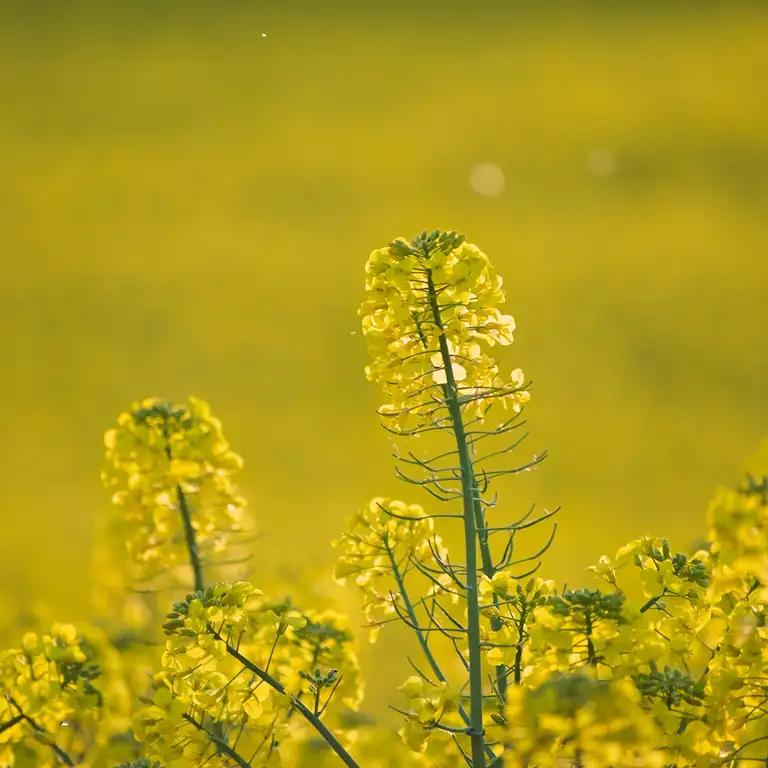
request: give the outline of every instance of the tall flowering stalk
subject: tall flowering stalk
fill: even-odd
[[[191,398],[187,404],[176,405],[156,399],[146,399],[118,417],[118,426],[105,434],[106,455],[102,478],[105,485],[112,493],[112,501],[117,510],[115,535],[124,542],[139,581],[149,583],[183,565],[191,568],[195,590],[205,588],[204,568],[207,560],[213,561],[219,558],[246,527],[245,501],[235,490],[231,477],[242,467],[242,458],[232,451],[223,434],[221,424],[204,401]]]
[[[338,580],[351,580],[363,591],[366,615],[375,636],[382,624],[399,619],[415,632],[427,663],[399,688],[408,700],[401,737],[413,750],[446,765],[456,752],[471,766],[567,767],[664,766],[706,768],[743,766],[768,760],[768,644],[766,603],[768,591],[768,480],[750,477],[739,491],[721,491],[711,508],[709,546],[691,555],[673,551],[667,540],[645,536],[620,549],[614,560],[604,556],[593,569],[603,588],[564,589],[532,576],[543,550],[515,560],[516,534],[552,516],[527,514],[509,525],[490,525],[486,519],[496,500],[487,493],[495,478],[532,468],[543,456],[512,468],[498,464],[521,440],[491,448],[488,444],[520,427],[519,412],[529,396],[520,369],[504,374],[493,352],[512,341],[513,319],[502,313],[503,287],[485,255],[461,236],[435,230],[372,252],[367,265],[366,296],[360,312],[372,361],[366,370],[368,378],[383,385],[388,400],[378,409],[387,430],[404,438],[449,434],[453,446],[425,459],[413,450],[397,454],[399,478],[423,488],[441,502],[460,504],[460,513],[429,514],[420,506],[378,497],[356,515],[339,542]],[[436,530],[439,519],[461,519],[464,535],[464,562],[454,560]],[[463,684],[447,666],[437,641],[450,644],[460,658]],[[509,415],[489,424],[489,410],[498,404]],[[499,557],[494,549],[498,535],[503,538]],[[633,566],[636,580],[626,583]]]
[[[521,370],[505,373],[494,352],[512,342],[513,319],[502,313],[503,287],[484,254],[457,234],[433,231],[376,251],[369,258],[362,321],[372,355],[367,377],[383,385],[388,401],[379,409],[385,428],[411,446],[396,452],[398,476],[452,507],[438,514],[419,504],[379,496],[362,506],[339,539],[335,578],[358,586],[372,643],[389,622],[403,622],[416,636],[423,660],[409,659],[414,673],[398,688],[405,700],[400,740],[358,714],[363,689],[348,620],[328,607],[301,609],[290,599],[269,599],[242,573],[222,581],[219,574],[232,566],[249,524],[233,478],[241,463],[205,402],[192,399],[182,405],[149,399],[135,404],[106,435],[105,483],[114,501],[105,539],[119,544],[125,563],[115,563],[116,546],[99,546],[96,572],[101,583],[97,611],[109,631],[66,624],[29,632],[13,647],[0,652],[0,768],[235,768],[319,766],[445,768],[739,768],[768,763],[768,465],[745,477],[740,487],[719,490],[708,511],[708,537],[697,552],[677,552],[663,537],[640,537],[590,568],[598,586],[561,590],[535,573],[556,529],[532,554],[518,555],[518,536],[553,516],[530,509],[513,522],[492,521],[497,499],[489,492],[497,478],[533,468],[542,455],[513,468],[504,461],[520,442],[521,410],[529,395]],[[459,523],[464,543],[462,556],[453,557],[442,528]],[[433,451],[435,437],[449,442]]]
[[[457,693],[455,704],[464,727],[452,727],[423,711],[409,716],[404,736],[416,744],[425,738],[428,729],[450,733],[460,750],[459,734],[468,737],[472,766],[482,767],[499,752],[489,741],[484,713],[487,696],[497,699],[496,710],[505,705],[509,670],[504,664],[497,668],[491,691],[484,690],[484,649],[493,644],[482,622],[481,582],[491,582],[500,571],[522,564],[513,560],[515,534],[549,517],[525,518],[512,525],[488,527],[485,512],[496,503],[487,493],[494,479],[532,468],[543,456],[514,468],[494,466],[493,461],[509,453],[520,441],[481,451],[489,439],[502,438],[520,426],[518,416],[530,395],[521,369],[505,373],[494,353],[495,348],[513,343],[514,319],[500,310],[505,298],[503,283],[482,251],[455,232],[423,232],[408,242],[400,238],[371,254],[366,267],[366,297],[359,312],[372,361],[366,369],[367,378],[382,385],[389,400],[378,409],[387,429],[398,435],[414,437],[433,432],[450,433],[454,447],[424,460],[411,452],[400,458],[399,477],[422,487],[441,502],[461,501],[461,515],[442,514],[431,517],[461,517],[464,536],[464,565],[452,564],[443,545],[428,533],[421,553],[409,553],[406,567],[394,555],[399,536],[393,531],[378,539],[388,557],[357,574],[355,581],[370,592],[369,584],[389,572],[396,583],[390,593],[390,608],[416,632],[430,667],[440,685],[448,684],[426,639],[435,630],[451,641],[467,668],[469,694]],[[417,619],[414,601],[405,588],[406,568],[415,569],[432,581],[427,627]],[[352,529],[340,543],[345,549],[337,576],[343,578],[353,563],[364,564],[367,549],[378,547],[362,540]],[[444,603],[447,595],[466,610],[466,626],[456,619]],[[493,406],[507,411],[510,417],[487,427],[486,415]],[[499,533],[507,536],[500,559],[495,561],[491,541]],[[421,681],[405,688],[411,699],[424,699]],[[379,505],[378,517],[404,517],[387,505]],[[490,615],[489,632],[499,632],[503,625],[500,615]],[[387,526],[383,519],[368,524],[372,531]],[[409,512],[405,518],[425,518],[424,514]],[[492,592],[492,606],[501,602]],[[526,575],[521,567],[515,575]]]
[[[232,476],[243,463],[231,449],[207,403],[192,398],[182,406],[150,398],[135,404],[105,436],[106,458],[102,479],[111,492],[116,514],[113,526],[133,563],[136,583],[157,585],[162,577],[187,565],[193,590],[173,605],[164,622],[165,649],[142,708],[135,714],[134,731],[150,758],[172,768],[206,763],[211,768],[278,765],[280,761],[279,745],[291,734],[307,739],[307,727],[317,733],[345,765],[354,768],[358,765],[326,723],[329,707],[338,701],[354,712],[363,696],[352,636],[343,617],[333,611],[298,611],[290,602],[269,600],[248,582],[208,582],[210,569],[227,562],[240,535],[246,530],[245,503],[234,487]],[[303,730],[295,721],[299,718],[307,725]]]

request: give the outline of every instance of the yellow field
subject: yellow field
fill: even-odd
[[[39,598],[58,616],[87,616],[88,551],[95,521],[108,501],[99,484],[102,433],[135,397],[197,395],[210,400],[236,450],[247,459],[242,483],[260,524],[254,580],[328,579],[333,556],[329,543],[355,506],[375,494],[417,495],[394,480],[387,439],[373,414],[380,395],[362,376],[365,355],[356,318],[367,252],[395,237],[434,227],[460,229],[488,253],[505,277],[519,335],[506,360],[535,379],[528,452],[548,448],[551,456],[539,471],[505,484],[499,515],[516,516],[534,500],[544,507],[562,505],[561,530],[544,571],[573,584],[598,556],[643,533],[668,534],[682,550],[702,536],[705,505],[716,483],[732,481],[768,426],[768,45],[768,5],[742,2],[553,3],[547,12],[485,2],[424,12],[388,4],[324,4],[299,12],[294,4],[125,4],[3,5],[0,10],[0,401],[3,405],[0,499],[0,623]],[[507,180],[503,194],[483,197],[470,187],[470,171],[482,161],[498,165]]]

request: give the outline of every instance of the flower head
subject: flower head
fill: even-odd
[[[112,502],[120,511],[116,533],[125,543],[129,556],[138,569],[140,577],[149,578],[188,561],[188,544],[183,511],[188,517],[197,545],[209,555],[223,552],[233,533],[243,530],[245,501],[233,488],[232,475],[242,467],[242,460],[230,447],[223,434],[221,424],[211,413],[206,402],[191,398],[187,404],[179,406],[152,399],[142,401],[118,418],[118,426],[105,434],[106,460],[102,476],[105,486],[112,491]]]
[[[435,535],[433,518],[428,517],[421,506],[377,496],[348,521],[348,529],[334,545],[342,550],[333,575],[340,584],[350,580],[360,588],[364,596],[363,610],[371,628],[370,639],[375,642],[381,624],[399,614],[401,597],[400,570],[402,562],[435,563],[436,558],[446,558],[445,548],[439,536]]]
[[[492,402],[498,401],[517,412],[529,398],[522,371],[518,368],[505,375],[492,352],[497,345],[506,346],[513,342],[514,319],[499,309],[506,299],[501,277],[497,275],[486,255],[461,235],[436,230],[429,234],[424,232],[409,242],[399,239],[371,254],[366,267],[366,297],[359,312],[372,361],[366,369],[366,377],[383,385],[388,397],[379,413],[391,420],[393,428],[403,430],[410,424],[416,427],[440,419],[444,387],[455,387],[463,403],[482,418]]]
[[[220,768],[231,766],[222,753],[220,762],[210,753],[221,744],[221,734],[237,734],[238,751],[254,755],[252,765],[274,765],[279,760],[278,745],[287,738],[308,739],[307,729],[291,722],[290,713],[298,699],[313,702],[317,711],[334,710],[339,700],[347,710],[356,710],[362,698],[362,687],[352,635],[343,617],[332,610],[300,612],[288,601],[270,601],[248,582],[220,583],[174,604],[163,628],[167,637],[161,672],[155,676],[155,691],[136,718],[136,734],[147,744],[151,757],[172,765],[196,765],[209,758]]]
[[[86,765],[99,764],[109,755],[111,746],[128,731],[130,702],[119,655],[100,631],[92,627],[77,628],[71,624],[55,624],[46,632],[27,632],[18,647],[0,651],[0,766],[34,765],[38,768],[53,768],[62,765],[61,754]]]
[[[555,673],[535,688],[518,687],[512,690],[506,713],[511,747],[504,763],[514,767],[532,765],[542,766],[581,765],[607,768],[615,765],[658,768],[665,764],[663,752],[657,748],[657,734],[652,718],[641,708],[641,695],[629,680],[602,680],[590,672],[580,670],[572,673]]]

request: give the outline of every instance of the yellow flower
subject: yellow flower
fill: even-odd
[[[200,558],[208,562],[224,551],[228,541],[246,528],[245,502],[232,485],[232,475],[240,469],[243,461],[230,448],[223,435],[221,425],[203,401],[191,398],[187,404],[178,406],[153,399],[141,401],[119,417],[118,426],[105,434],[106,459],[102,477],[105,486],[112,491],[112,501],[119,512],[112,533],[122,541],[136,569],[136,578],[145,580],[189,562],[190,536],[194,537]]]
[[[503,373],[490,350],[497,344],[505,346],[513,342],[514,319],[498,309],[505,299],[502,280],[495,272],[486,255],[459,235],[436,230],[416,237],[409,243],[401,238],[370,255],[366,269],[366,297],[360,309],[363,331],[373,360],[366,370],[367,378],[383,385],[389,399],[379,410],[393,428],[403,430],[411,423],[414,427],[434,421],[439,413],[443,386],[455,385],[463,403],[482,418],[493,401],[518,411],[529,398],[522,371],[517,369],[510,374]]]
[[[371,627],[369,638],[373,643],[377,639],[379,624],[398,613],[401,599],[398,578],[394,570],[403,560],[413,559],[425,565],[434,567],[436,556],[446,560],[447,554],[441,539],[434,532],[433,518],[427,517],[422,506],[377,496],[347,522],[347,531],[333,545],[341,550],[334,573],[337,582],[344,583],[349,579],[362,590],[364,597],[363,611]],[[449,591],[450,585],[436,578],[430,593],[444,589]]]
[[[244,754],[256,754],[253,765],[272,765],[276,759],[273,747],[257,751],[260,745],[285,741],[296,728],[290,716],[297,700],[315,702],[331,716],[342,704],[346,711],[358,709],[363,694],[353,637],[343,616],[331,610],[301,612],[288,601],[271,601],[248,582],[220,583],[174,604],[164,628],[167,638],[161,671],[155,678],[156,694],[138,715],[135,727],[140,738],[152,747],[151,756],[167,763],[186,760],[199,761],[206,749],[212,749],[211,732],[238,733],[238,749]],[[293,737],[310,738],[302,728]],[[267,672],[276,685],[263,677]],[[175,727],[167,727],[171,718]],[[212,723],[214,730],[205,731]]]
[[[583,765],[592,768],[608,768],[619,764],[624,767],[660,768],[666,763],[656,727],[651,717],[642,708],[640,694],[630,681],[602,681],[586,670],[573,673],[555,673],[533,688],[520,687],[512,689],[506,713],[509,749],[505,754],[505,765],[517,768],[532,765],[549,768],[557,766]]]
[[[48,633],[28,632],[22,639],[21,646],[0,652],[0,766],[16,766],[14,755],[20,758],[18,765],[24,764],[21,756],[26,755],[27,764],[42,768],[55,768],[63,763],[50,744],[55,743],[65,754],[85,765],[103,764],[109,757],[113,746],[129,727],[129,692],[125,683],[121,658],[101,631],[89,626],[78,628],[71,624],[54,624]]]

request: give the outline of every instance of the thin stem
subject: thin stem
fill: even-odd
[[[71,768],[74,768],[75,764],[66,752],[53,741],[53,737],[40,725],[32,718],[25,714],[19,705],[12,696],[6,694],[7,700],[18,710],[20,719],[27,722],[40,736],[44,738],[46,743],[63,763]]]
[[[204,592],[206,587],[204,577],[202,561],[200,555],[196,534],[192,522],[192,510],[180,483],[176,485],[178,509],[182,518],[186,547],[193,573],[194,587],[195,592]],[[201,726],[201,728],[221,750],[225,751],[228,749],[224,724],[216,720],[211,731]],[[167,446],[166,453],[168,460],[172,461],[172,453],[170,447],[170,441],[166,423],[164,428]],[[232,759],[242,760],[238,755]],[[244,766],[248,764],[243,761]]]
[[[472,486],[475,522],[478,533],[483,572],[488,579],[492,579],[497,570],[493,562],[489,541],[489,533],[485,523],[484,515],[480,498],[480,491],[473,474],[472,481]],[[507,682],[508,678],[506,665],[498,665],[495,671],[498,695],[502,706],[506,703]],[[503,628],[502,620],[497,616],[492,616],[490,622],[492,631],[497,632]],[[496,606],[500,600],[494,592],[493,601]]]
[[[315,713],[308,708],[295,696],[288,694],[282,684],[267,672],[256,665],[227,642],[214,628],[209,625],[209,630],[215,639],[224,641],[227,653],[238,661],[251,672],[279,693],[285,695],[290,695],[293,705],[307,721],[325,740],[331,748],[348,768],[360,768],[359,766]]]
[[[597,667],[598,663],[598,660],[592,638],[593,622],[591,614],[587,613],[585,616],[585,631],[587,647],[587,664],[593,667]]]
[[[415,632],[421,648],[429,665],[439,682],[445,682],[446,679],[435,658],[427,642],[423,631],[420,625],[410,598],[406,590],[403,578],[395,559],[391,548],[387,545],[387,551],[397,585],[399,593],[403,599],[404,606],[411,623],[411,627]]]
[[[193,570],[195,591],[204,591],[205,587],[202,563],[200,557],[195,531],[192,525],[191,514],[191,510],[185,494],[180,485],[177,485],[177,496],[179,508],[183,523],[186,543],[190,559],[190,564]]]
[[[518,627],[518,639],[519,643],[516,652],[514,664],[514,682],[519,685],[522,679],[522,662],[523,652],[524,632],[527,615],[527,611],[524,607],[521,611]]]
[[[7,730],[11,728],[20,722],[24,720],[24,716],[20,714],[14,717],[10,720],[4,723],[0,724],[0,734]]]
[[[661,598],[665,596],[665,591],[661,594],[651,598],[641,607],[639,611],[641,614],[644,613],[656,604]]]
[[[214,733],[203,726],[187,714],[183,714],[183,718],[199,730],[205,733],[211,741],[217,746],[221,753],[225,754],[237,763],[240,768],[250,768],[250,764],[242,757],[222,739]]]
[[[461,472],[461,478],[464,521],[464,540],[466,556],[466,579],[468,644],[470,688],[470,739],[472,764],[473,768],[482,768],[486,767],[483,721],[483,688],[477,562],[477,523],[475,513],[475,479],[453,371],[451,355],[445,335],[431,271],[427,271],[429,301],[435,323],[439,331],[438,341],[446,380],[444,387],[445,400],[452,422]]]
[[[186,546],[188,552],[193,573],[195,591],[204,591],[205,587],[202,563],[199,552],[197,540],[191,517],[192,511],[181,485],[177,483],[177,501],[183,524]],[[171,444],[167,421],[163,426],[163,431],[166,442],[165,452],[168,460],[172,461]]]
[[[324,713],[331,701],[336,691],[343,679],[341,674],[337,679],[330,692],[323,706],[319,709],[318,716],[321,717]]]

